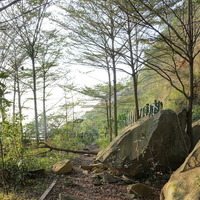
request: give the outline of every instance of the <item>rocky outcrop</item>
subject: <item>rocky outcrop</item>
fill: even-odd
[[[142,174],[147,173],[154,168],[158,168],[164,171],[169,170],[174,170],[178,168],[183,162],[188,154],[188,150],[190,149],[190,144],[188,136],[185,132],[186,120],[186,110],[177,115],[174,111],[170,110],[163,110],[149,118],[147,117],[140,120],[136,123],[128,127],[117,137],[112,141],[106,149],[102,151],[97,155],[96,159],[121,174],[125,174],[133,176]]]
[[[193,149],[196,144],[197,144],[200,139],[200,120],[197,121],[192,124],[193,134],[192,132],[193,136],[193,141],[194,139],[193,144],[194,146],[193,145]]]
[[[63,160],[65,161],[60,161],[54,164],[52,168],[53,171],[58,174],[65,174],[71,172],[73,168],[70,160]]]
[[[161,190],[160,200],[199,200],[200,198],[200,141],[199,141],[192,152],[189,155],[179,169],[178,169],[171,175],[170,179],[167,184],[163,187],[162,192]]]

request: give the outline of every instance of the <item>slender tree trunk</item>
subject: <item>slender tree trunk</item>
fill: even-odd
[[[113,65],[113,83],[114,99],[114,130],[115,138],[118,134],[118,126],[117,111],[117,83],[116,78],[117,80],[116,75],[116,67],[114,57],[114,55],[112,59]]]
[[[39,144],[39,130],[38,115],[37,100],[37,91],[36,80],[36,76],[35,63],[35,59],[32,55],[31,59],[32,63],[33,75],[33,87],[34,103],[34,107],[35,121],[35,125],[36,139],[36,143],[38,147]]]
[[[112,135],[112,89],[111,78],[110,69],[108,65],[107,69],[108,75],[108,113],[109,129],[110,140],[111,142],[113,138]]]
[[[19,116],[19,124],[20,122],[19,126],[20,124],[21,139],[23,139],[24,135],[23,130],[23,126],[22,119],[23,121],[22,116],[23,118],[22,113],[22,108],[21,97],[21,93],[19,79],[19,73],[17,68],[17,80],[16,78],[17,82],[17,87],[18,101]]]
[[[112,44],[111,48],[111,52],[112,50],[111,55],[113,71],[113,89],[114,95],[113,93],[114,99],[114,104],[113,102],[114,110],[114,130],[115,138],[118,134],[118,127],[117,110],[117,82],[116,69],[115,52],[115,46],[114,41],[115,43],[114,32],[114,21],[112,15],[111,18],[111,46]]]
[[[193,107],[194,91],[194,58],[193,54],[194,52],[193,45],[194,47],[193,28],[193,20],[192,5],[192,1],[190,0],[188,0],[188,48],[189,66],[189,90],[188,107],[187,124],[187,133],[190,137],[191,138],[191,142],[192,146],[194,145],[194,141],[192,133],[192,111]]]
[[[17,81],[17,77],[16,72],[17,74],[16,70],[16,66],[15,68],[15,72],[13,73],[15,73],[14,78],[13,91],[14,89],[13,96],[13,101],[12,106],[13,104],[13,112],[12,110],[13,114],[12,112],[13,118],[13,125],[15,123],[16,119],[16,91],[17,83],[16,85]]]
[[[43,75],[43,121],[44,125],[43,123],[44,129],[44,133],[45,141],[46,143],[48,139],[47,126],[47,122],[46,107],[46,83],[45,72]]]
[[[68,106],[67,101],[66,90],[64,95],[65,101],[65,122],[67,125],[68,121]]]
[[[134,59],[133,54],[133,48],[131,35],[132,29],[131,31],[130,20],[129,15],[127,15],[127,21],[128,29],[127,33],[128,35],[128,41],[130,56],[131,66],[132,72],[132,76],[134,92],[135,109],[135,120],[138,120],[140,118],[139,114],[139,110],[138,93],[138,88],[137,77],[138,61],[138,42],[137,33],[138,35],[137,28],[137,24],[136,27],[135,31],[136,39],[136,50],[135,55],[136,53],[136,59]]]
[[[106,115],[107,127],[105,135],[105,138],[108,134],[110,138],[110,133],[109,129],[110,127],[109,114],[109,105],[107,97],[105,100],[106,110]],[[110,141],[111,141],[111,140],[110,139]]]

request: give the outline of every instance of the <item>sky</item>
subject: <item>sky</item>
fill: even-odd
[[[72,82],[78,89],[82,88],[86,86],[88,87],[92,87],[97,84],[106,84],[106,83],[108,79],[106,70],[102,69],[94,68],[93,66],[89,66],[77,65],[73,64],[68,66],[71,72],[70,75],[71,76],[73,81]],[[90,98],[80,94],[76,92],[70,91],[68,95],[67,96],[68,98],[67,103],[79,101],[81,102],[80,105],[76,106],[75,108],[76,116],[77,118],[82,116],[85,112],[92,109],[92,106],[99,102],[95,101],[94,101]],[[52,95],[48,98],[50,99],[47,103],[47,110],[51,110],[51,112],[56,112],[57,109],[58,111],[59,106],[67,102],[66,101],[63,97],[64,97],[64,91],[59,87],[53,87],[55,88],[51,89],[51,93]],[[24,104],[24,106],[28,109],[24,109],[25,121],[26,122],[34,120],[34,107],[33,100],[30,100]],[[118,79],[119,79],[123,78],[127,76],[127,74],[119,72],[117,73]],[[45,26],[48,30],[49,28],[53,28],[54,23],[50,25],[48,21],[45,21]],[[42,104],[40,101],[38,104],[39,114],[42,113]],[[31,92],[25,95],[24,98],[24,102],[27,97],[27,95],[31,98],[33,98],[33,96],[32,92]],[[41,98],[41,92],[38,92],[38,97]]]
[[[84,114],[87,111],[91,110],[93,106],[97,104],[99,102],[91,98],[76,92],[72,91],[68,91],[67,94],[67,101],[64,97],[64,92],[60,87],[56,86],[55,87],[50,89],[51,91],[51,96],[50,96],[48,101],[47,102],[47,110],[48,110],[47,114],[53,113],[57,113],[60,108],[60,106],[66,103],[69,104],[74,101],[75,102],[79,102],[79,105],[75,106],[74,110],[75,114],[75,118],[81,118]],[[98,84],[106,84],[108,79],[106,70],[102,69],[95,68],[91,66],[75,65],[71,65],[67,67],[71,70],[69,76],[73,79],[69,82],[76,86],[76,88],[80,89],[86,87],[92,87]],[[23,113],[25,117],[24,122],[27,123],[33,120],[34,120],[34,113],[33,94],[31,90],[29,93],[23,96],[24,107],[27,109],[23,109]],[[42,102],[38,100],[38,113],[41,114],[42,112]],[[128,76],[124,73],[119,72],[118,75],[118,79],[120,79],[125,77]],[[41,92],[37,92],[37,97],[41,99]],[[63,80],[59,80],[57,84],[61,83],[64,84]],[[72,115],[72,110],[73,109],[69,110],[69,115],[73,116]],[[25,102],[25,99],[27,99],[27,97],[32,99],[30,100]]]

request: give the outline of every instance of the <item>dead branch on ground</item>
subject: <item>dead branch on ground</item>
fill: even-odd
[[[96,155],[99,153],[95,151],[76,150],[64,149],[51,146],[48,144],[44,142],[40,142],[39,145],[44,145],[42,146],[37,147],[40,148],[48,148],[52,151],[53,150],[67,152],[79,154],[91,154]]]

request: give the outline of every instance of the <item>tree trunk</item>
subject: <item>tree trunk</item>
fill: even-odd
[[[35,125],[36,139],[36,143],[38,147],[39,143],[39,130],[38,115],[37,100],[37,91],[36,80],[36,76],[35,63],[35,59],[32,55],[31,59],[32,63],[33,76],[32,74],[33,78],[33,89],[34,103],[34,107],[35,121]]]
[[[19,126],[20,124],[21,139],[23,139],[24,135],[23,130],[23,126],[22,119],[23,121],[22,116],[22,110],[21,97],[21,93],[19,81],[19,73],[17,68],[17,87],[18,101],[19,116],[19,124],[20,122]]]
[[[44,123],[43,125],[44,129],[44,133],[45,141],[49,140],[48,139],[47,127],[47,123],[46,108],[46,80],[45,73],[44,71],[43,78],[43,123]]]
[[[111,77],[109,65],[107,66],[108,78],[108,114],[109,128],[110,142],[113,140],[112,135],[112,90]]]
[[[115,43],[114,32],[114,21],[112,17],[111,15],[111,46],[112,44],[111,48],[111,52],[112,50],[111,55],[113,71],[113,89],[114,95],[113,93],[114,99],[114,105],[113,103],[114,109],[114,130],[115,138],[118,134],[118,127],[117,110],[117,82],[116,69],[115,52],[115,46],[114,41]]]
[[[190,136],[191,140],[191,146],[195,145],[194,144],[194,141],[192,131],[192,112],[193,108],[194,92],[194,54],[193,56],[194,51],[193,47],[194,45],[193,24],[193,20],[192,5],[192,1],[190,0],[188,0],[188,49],[189,67],[189,90],[188,107],[187,124],[187,134]]]
[[[114,99],[114,130],[115,138],[118,134],[118,127],[117,112],[117,83],[116,78],[117,80],[116,75],[116,69],[114,57],[112,58],[113,62],[113,83]]]
[[[15,66],[14,78],[13,91],[14,89],[13,96],[13,103],[12,101],[13,109],[12,113],[13,112],[12,114],[13,116],[13,126],[15,124],[16,118],[16,103],[15,105],[16,101],[16,91],[17,83],[16,85],[17,79],[16,68]]]
[[[133,48],[131,36],[131,32],[132,32],[130,24],[130,19],[128,14],[127,16],[127,21],[128,29],[127,33],[128,35],[128,41],[130,56],[130,60],[132,72],[133,85],[134,91],[135,110],[135,115],[134,113],[135,120],[138,120],[140,118],[139,114],[139,110],[138,93],[138,87],[137,78],[138,62],[138,42],[137,33],[138,35],[137,29],[137,25],[135,25],[136,27],[136,33],[135,31],[136,39],[136,49],[135,56],[136,54],[136,59],[134,59],[133,54]],[[135,64],[134,62],[135,60]]]

